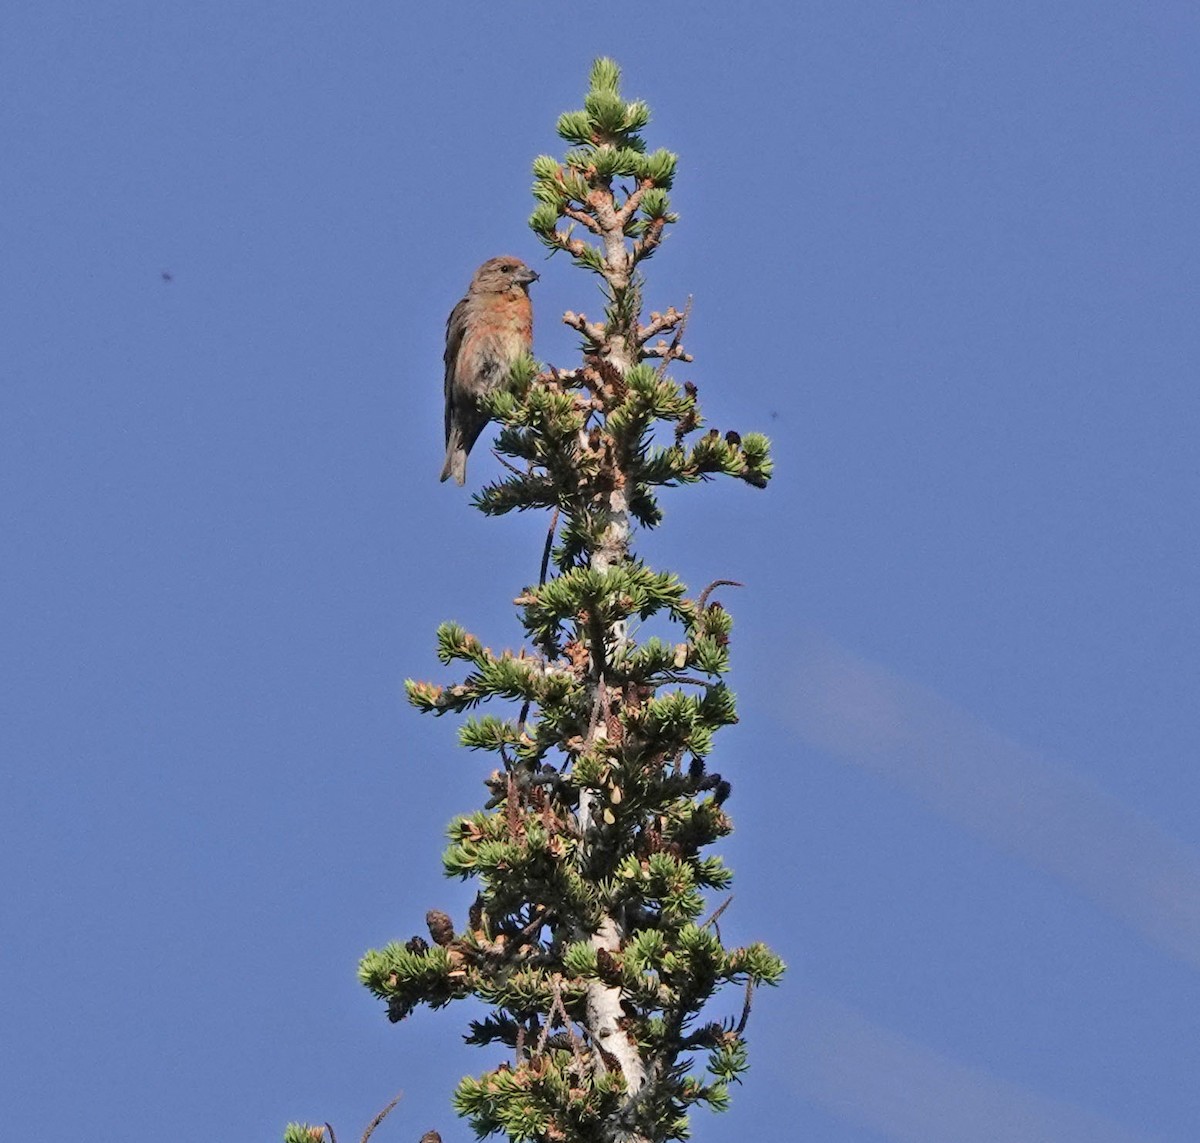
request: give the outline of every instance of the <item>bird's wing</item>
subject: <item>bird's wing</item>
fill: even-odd
[[[444,357],[445,373],[444,382],[445,404],[445,415],[444,419],[446,443],[449,444],[453,421],[457,357],[466,331],[467,321],[468,297],[463,297],[451,312],[447,322],[446,343]]]

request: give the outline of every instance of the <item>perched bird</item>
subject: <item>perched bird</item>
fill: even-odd
[[[432,1130],[425,1133],[421,1138],[420,1143],[443,1143],[440,1135],[436,1130]]]
[[[527,287],[540,276],[516,257],[502,256],[485,261],[476,271],[465,296],[456,305],[448,318],[445,354],[445,418],[446,460],[440,478],[443,482],[452,476],[460,486],[465,483],[467,456],[489,419],[479,400],[504,382],[514,361],[532,346],[532,309]]]

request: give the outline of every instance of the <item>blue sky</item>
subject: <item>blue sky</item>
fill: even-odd
[[[419,717],[400,701],[405,676],[442,677],[432,654],[435,623],[454,617],[495,645],[518,637],[510,599],[536,575],[543,521],[481,518],[457,489],[439,485],[443,322],[477,262],[500,251],[542,257],[525,225],[532,156],[555,149],[554,117],[580,103],[590,58],[611,53],[655,112],[647,139],[680,152],[679,227],[648,267],[650,309],[695,299],[688,369],[714,425],[773,436],[778,476],[766,493],[726,484],[669,494],[667,524],[640,548],[696,586],[729,577],[742,722],[721,738],[714,765],[733,781],[736,833],[723,850],[739,874],[725,936],[769,940],[791,964],[784,986],[759,998],[751,1027],[754,1068],[727,1116],[696,1118],[698,1143],[744,1133],[836,1143],[1185,1143],[1200,1124],[1200,769],[1197,762],[1200,223],[1200,10],[1188,2],[667,4],[614,11],[554,4],[11,3],[0,18],[3,352],[0,356],[0,635],[2,1103],[11,1138],[274,1139],[289,1118],[329,1119],[349,1138],[400,1088],[407,1096],[375,1139],[468,1138],[447,1109],[454,1082],[491,1058],[461,1045],[465,1006],[390,1025],[353,975],[361,951],[419,930],[426,907],[461,909],[470,891],[440,876],[443,825],[479,802],[486,761],[455,750],[452,723]],[[590,277],[555,259],[534,288],[538,356],[569,365],[575,339],[558,315],[600,309]],[[495,470],[481,448],[471,480]]]

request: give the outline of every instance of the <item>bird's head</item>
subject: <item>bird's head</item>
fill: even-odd
[[[513,256],[504,255],[490,259],[482,264],[476,272],[470,287],[472,293],[501,293],[517,289],[527,289],[528,285],[539,278],[539,274],[528,267],[523,261]]]

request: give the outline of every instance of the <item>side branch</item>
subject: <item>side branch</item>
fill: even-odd
[[[740,588],[745,586],[743,583],[729,579],[716,579],[707,585],[698,597],[696,604],[697,611],[704,611],[708,598],[715,589],[722,586],[730,586]]]
[[[688,352],[683,350],[680,346],[668,344],[663,338],[653,346],[643,347],[638,356],[643,360],[654,358],[660,358],[667,362],[674,360],[679,360],[685,362],[692,362],[695,358]]]
[[[646,191],[655,187],[654,179],[645,178],[639,181],[638,188],[629,195],[615,215],[623,226],[627,223],[639,206]]]
[[[674,333],[670,344],[663,347],[661,351],[652,355],[661,356],[662,360],[657,372],[659,377],[663,376],[671,360],[676,359],[692,361],[691,355],[684,352],[681,345],[681,341],[691,314],[693,299],[690,295],[684,309],[674,327]],[[656,345],[653,349],[658,350],[660,346]]]
[[[588,322],[585,315],[576,313],[572,311],[565,311],[562,319],[564,323],[580,332],[593,346],[598,347],[603,345],[605,330],[601,323]]]
[[[403,1097],[403,1093],[400,1093],[383,1108],[373,1119],[364,1132],[361,1139],[361,1143],[368,1143],[375,1130],[398,1104]]]
[[[633,258],[635,262],[645,259],[658,247],[661,242],[666,220],[660,217],[650,220],[643,235],[634,242]]]
[[[674,328],[684,320],[685,314],[672,306],[664,313],[652,312],[650,322],[644,325],[639,324],[637,332],[637,341],[639,345],[644,345],[653,337]]]
[[[575,257],[582,257],[588,248],[588,244],[581,239],[573,238],[569,231],[565,233],[555,228],[548,235],[549,239],[560,248],[566,251]]]
[[[580,209],[568,206],[563,206],[562,211],[563,215],[579,223],[592,232],[598,235],[602,233],[601,227],[593,217],[585,211]]]

